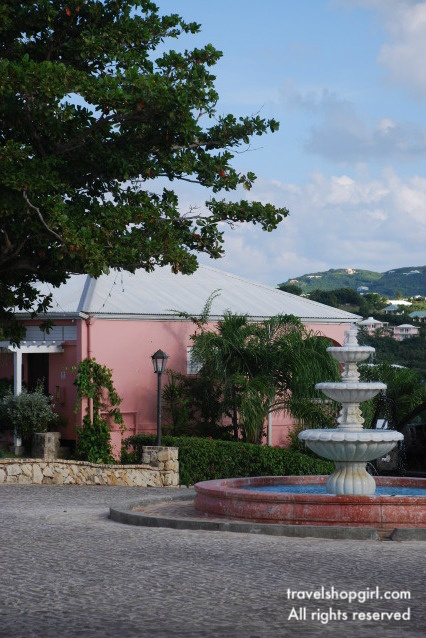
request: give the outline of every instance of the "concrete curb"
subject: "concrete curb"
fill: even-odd
[[[284,525],[278,524],[255,523],[242,521],[216,520],[206,520],[201,518],[197,520],[176,517],[170,518],[153,514],[147,514],[132,511],[135,507],[169,502],[190,500],[194,497],[192,494],[176,495],[165,498],[148,499],[141,501],[133,502],[111,507],[109,518],[114,521],[125,524],[148,527],[190,530],[220,531],[304,538],[314,538],[344,540],[381,540],[378,531],[374,528],[335,526],[337,527]]]
[[[390,537],[392,541],[399,541],[397,542],[406,541],[426,541],[426,528],[395,528]]]

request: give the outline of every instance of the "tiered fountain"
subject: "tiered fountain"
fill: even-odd
[[[298,436],[314,452],[335,462],[335,471],[330,477],[320,476],[254,477],[208,481],[196,484],[195,506],[197,510],[214,515],[265,523],[281,523],[297,525],[343,526],[366,526],[384,530],[405,527],[426,528],[426,479],[382,477],[375,479],[366,471],[366,463],[385,455],[404,437],[398,431],[364,429],[360,408],[360,403],[373,397],[387,387],[381,382],[360,382],[358,364],[369,357],[375,348],[359,345],[357,341],[357,329],[354,325],[347,334],[343,346],[327,348],[333,357],[343,365],[342,381],[321,383],[316,386],[328,397],[342,404],[337,428],[305,430]]]
[[[332,347],[326,348],[338,362],[344,366],[341,382],[324,382],[316,385],[326,396],[342,404],[337,429],[319,429],[302,431],[299,435],[299,439],[304,441],[308,447],[319,455],[334,461],[336,469],[327,482],[327,492],[331,494],[372,495],[376,492],[376,481],[366,470],[366,463],[387,454],[404,436],[395,430],[380,430],[364,429],[359,403],[371,399],[387,386],[379,382],[359,382],[358,363],[367,360],[374,351],[373,347],[357,345],[357,329],[354,325],[346,335],[343,347]]]

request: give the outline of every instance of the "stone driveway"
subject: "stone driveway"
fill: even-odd
[[[217,638],[274,638],[330,635],[369,638],[378,635],[383,638],[420,637],[426,635],[426,542],[403,542],[306,539],[205,531],[182,531],[128,526],[113,522],[107,518],[109,506],[149,497],[169,495],[171,490],[112,487],[1,485],[0,489],[1,543],[0,581],[1,585],[0,636],[10,638]],[[381,595],[400,596],[393,592],[410,591],[410,600],[386,599],[349,602],[345,600],[305,599],[319,591],[356,592],[375,592],[378,585]],[[401,613],[410,619],[397,620],[393,617],[376,621],[367,618],[372,612]],[[306,597],[289,600],[288,590],[296,592]],[[366,614],[363,621],[352,617],[360,612]]]

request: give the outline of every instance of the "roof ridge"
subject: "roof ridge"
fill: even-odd
[[[98,279],[91,276],[87,275],[79,303],[78,305],[77,312],[85,312],[85,311],[85,307],[89,309],[91,304]],[[90,313],[90,310],[87,310],[86,312]]]

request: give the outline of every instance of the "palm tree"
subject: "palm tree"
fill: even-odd
[[[424,383],[417,371],[408,368],[395,366],[388,363],[382,363],[372,366],[360,365],[361,381],[381,381],[387,385],[386,393],[378,395],[363,405],[364,409],[363,414],[367,426],[376,427],[377,418],[385,417],[390,423],[391,427],[395,427],[417,407],[423,403],[426,397]]]
[[[193,337],[192,359],[203,367],[200,372],[220,382],[223,389],[223,410],[231,419],[236,440],[241,434],[244,440],[259,443],[262,439],[265,420],[269,411],[288,410],[299,420],[308,418],[311,425],[328,425],[327,413],[313,386],[319,381],[337,379],[337,365],[326,351],[327,341],[305,328],[297,317],[290,315],[279,315],[260,323],[250,322],[247,315],[239,315],[227,312],[217,324],[216,330],[211,331],[199,325],[201,332]]]

